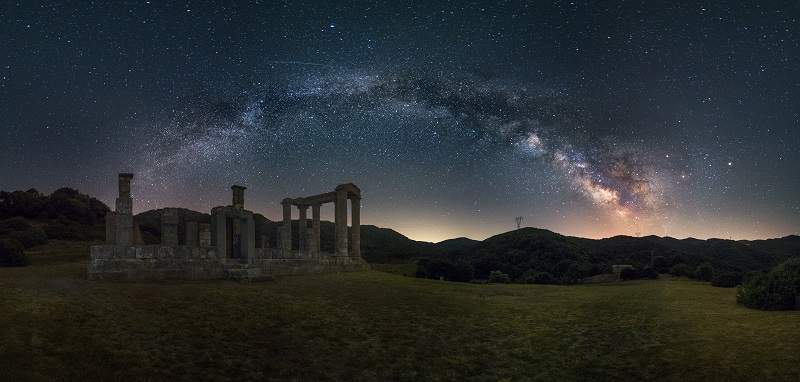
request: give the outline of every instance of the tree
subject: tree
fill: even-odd
[[[765,310],[793,310],[798,309],[798,301],[800,294],[800,258],[793,258],[785,261],[770,271],[756,274],[744,282],[737,292],[737,302],[748,307]]]
[[[724,271],[720,272],[715,272],[715,273],[712,279],[712,286],[719,287],[730,288],[735,287],[741,284],[743,277],[741,273],[732,271]]]
[[[657,256],[653,258],[651,262],[651,266],[656,272],[661,273],[666,273],[669,269],[669,263],[667,259],[663,256]]]
[[[13,266],[26,266],[29,262],[27,257],[23,251],[23,246],[16,240],[9,238],[0,238],[0,266],[8,267]]]
[[[698,266],[695,270],[694,275],[697,280],[706,281],[711,281],[714,273],[712,265],[708,262],[704,262]]]
[[[498,270],[495,270],[490,272],[489,282],[492,283],[510,283],[511,280],[508,274],[506,274]]]
[[[691,277],[693,275],[693,271],[692,267],[687,264],[683,263],[679,263],[671,267],[669,271],[669,274],[676,277],[683,276]]]

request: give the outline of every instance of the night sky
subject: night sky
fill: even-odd
[[[515,217],[522,216],[523,224],[569,235],[598,238],[622,234],[704,238],[763,239],[800,233],[800,4],[796,1],[509,1],[300,2],[288,1],[149,1],[5,1],[0,11],[0,189],[50,191],[70,186],[113,206],[118,172],[133,172],[134,212],[165,207],[184,207],[208,213],[213,206],[230,204],[232,184],[246,185],[245,207],[279,221],[281,199],[329,192],[340,183],[353,182],[362,189],[362,223],[392,228],[416,240],[436,241],[463,236],[480,239],[516,228]],[[332,220],[333,207],[325,206],[322,218]]]

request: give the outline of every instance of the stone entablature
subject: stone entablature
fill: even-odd
[[[244,187],[233,185],[232,205],[212,208],[212,224],[186,223],[185,245],[178,245],[178,217],[176,209],[165,209],[162,213],[162,236],[160,245],[142,245],[138,227],[133,220],[130,184],[133,174],[122,172],[119,176],[119,197],[116,202],[116,211],[107,214],[106,233],[106,245],[91,246],[91,261],[87,271],[89,279],[120,280],[200,279],[235,278],[262,278],[293,274],[337,272],[367,270],[370,266],[360,257],[360,190],[353,184],[339,185],[334,192],[303,198],[283,199],[284,225],[279,227],[278,248],[268,248],[264,238],[260,248],[256,246],[253,213],[244,209]],[[328,254],[319,250],[319,205],[333,201],[336,209],[336,254]],[[300,227],[305,229],[305,235],[300,235],[299,250],[292,250],[291,235],[291,206],[297,206],[300,211]],[[347,199],[351,200],[351,249],[348,253]],[[312,228],[308,228],[306,212],[312,206]]]

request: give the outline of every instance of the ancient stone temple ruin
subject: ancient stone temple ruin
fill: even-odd
[[[244,186],[232,185],[232,205],[215,207],[211,211],[211,224],[186,222],[185,245],[179,245],[178,230],[179,217],[176,209],[164,209],[161,218],[161,243],[156,245],[145,245],[132,213],[131,181],[133,174],[119,173],[119,196],[116,200],[115,211],[108,213],[106,223],[106,244],[91,246],[91,261],[87,271],[89,279],[112,280],[207,279],[254,279],[293,274],[356,271],[369,269],[369,265],[361,258],[360,243],[360,189],[353,184],[338,185],[334,192],[305,197],[283,199],[283,224],[278,229],[278,247],[268,247],[265,236],[257,246],[254,213],[244,209]],[[320,209],[323,204],[333,202],[335,210],[335,253],[320,252]],[[298,242],[294,247],[292,240],[292,207],[299,209]],[[312,211],[312,227],[308,227],[307,211],[310,206]],[[350,203],[351,227],[347,225],[348,199]],[[348,244],[348,236],[352,242]]]

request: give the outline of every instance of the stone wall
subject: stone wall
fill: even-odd
[[[142,245],[141,237],[132,215],[131,181],[133,173],[119,173],[119,196],[116,200],[116,211],[107,213],[106,232],[106,245],[91,246],[91,260],[87,270],[89,280],[104,280],[223,279],[227,278],[254,279],[294,274],[338,272],[368,270],[369,266],[360,256],[360,229],[359,212],[360,190],[353,184],[339,185],[336,192],[306,198],[284,199],[284,226],[279,229],[283,235],[278,248],[267,248],[262,239],[261,249],[256,247],[255,225],[252,212],[244,209],[244,186],[232,185],[233,196],[231,205],[215,207],[211,210],[212,221],[211,225],[187,222],[185,245],[178,245],[178,212],[174,209],[165,209],[162,213],[162,230],[161,245]],[[337,248],[336,255],[319,252],[319,204],[333,201],[332,196],[337,196],[337,229],[344,232],[344,247]],[[291,250],[291,208],[294,204],[302,210],[301,220],[300,250]],[[346,202],[349,198],[353,204],[352,226],[353,244],[352,254],[347,252]],[[305,212],[309,206],[313,206],[313,228],[306,227]]]
[[[140,281],[174,279],[198,280],[209,279],[255,279],[297,274],[345,272],[368,270],[370,266],[364,260],[333,256],[323,253],[312,254],[304,251],[285,251],[269,248],[257,248],[253,259],[231,259],[218,257],[220,252],[214,247],[147,245],[135,246],[98,245],[91,247],[91,260],[88,270],[88,279],[96,280]]]

